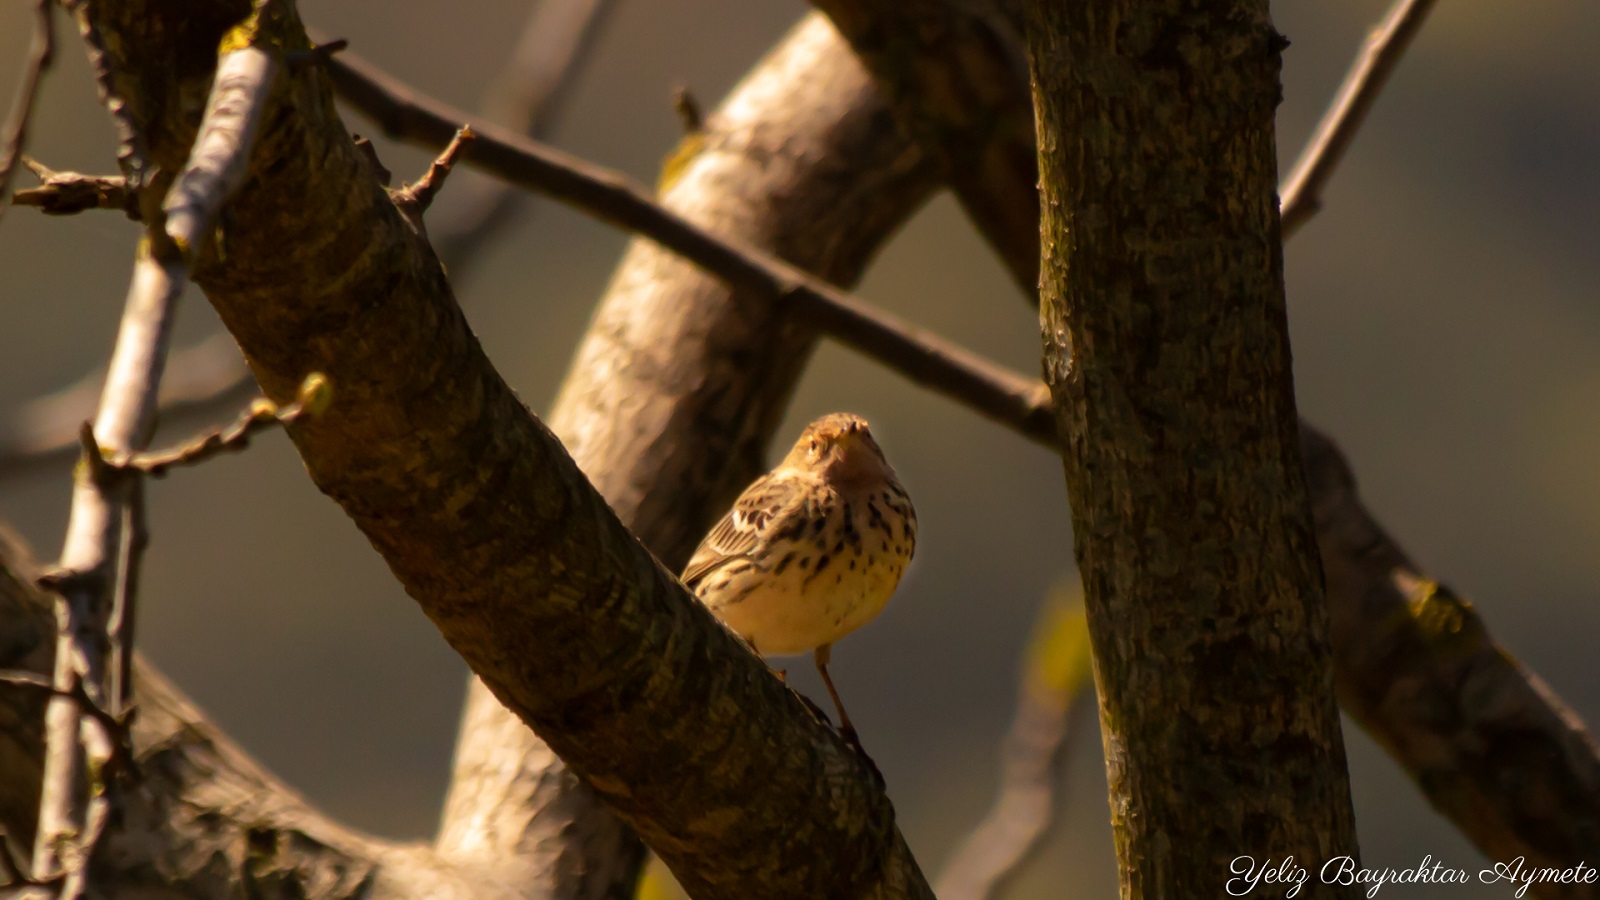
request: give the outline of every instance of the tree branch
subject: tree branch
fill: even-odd
[[[1038,240],[1038,196],[1034,178],[1017,178],[1018,173],[1037,172],[1033,105],[1010,87],[1028,76],[1017,27],[992,4],[959,3],[948,0],[814,0],[812,5],[827,14],[876,78],[903,126],[939,162],[943,175],[982,234],[991,244],[1026,297],[1037,299],[1038,265],[1002,251],[1007,245]]]
[[[1380,93],[1433,6],[1433,0],[1397,0],[1382,21],[1368,36],[1357,61],[1347,74],[1333,103],[1320,122],[1281,191],[1281,215],[1283,236],[1286,241],[1321,208],[1321,194]]]
[[[718,236],[654,202],[646,190],[621,173],[607,170],[492,126],[472,126],[480,139],[467,163],[519,186],[549,195],[619,227],[639,232],[755,297],[784,304],[808,324],[934,390],[968,403],[987,417],[1003,422],[1024,418],[1040,436],[1054,429],[1049,416],[1035,416],[1038,389],[996,390],[1006,380],[1002,372],[981,357],[862,302],[788,264],[760,252],[735,239]],[[347,53],[330,60],[329,71],[342,98],[376,121],[388,136],[430,147],[440,146],[468,116],[400,83],[356,55]]]
[[[41,182],[39,187],[17,191],[11,197],[11,205],[36,207],[45,215],[70,215],[93,209],[119,209],[137,221],[136,195],[128,191],[126,179],[121,176],[92,176],[74,172],[55,172],[26,156],[21,159]]]
[[[1569,865],[1571,859],[1600,856],[1595,836],[1600,833],[1600,754],[1583,725],[1535,675],[1512,661],[1485,630],[1471,629],[1466,647],[1445,648],[1412,604],[1407,584],[1430,584],[1424,576],[1400,577],[1415,571],[1401,550],[1361,505],[1337,447],[1304,419],[1300,427],[1305,454],[1332,617],[1336,686],[1342,706],[1409,772],[1421,791],[1491,858],[1511,859],[1520,855],[1550,865]],[[1382,78],[1361,76],[1375,46],[1369,39],[1368,51],[1345,79],[1361,103],[1335,103],[1318,132],[1338,132],[1340,147],[1347,146],[1360,119],[1349,111],[1370,106]],[[1405,27],[1396,27],[1396,10],[1377,31],[1385,68],[1391,69],[1420,19],[1419,4],[1403,4]],[[1042,396],[1034,409],[1008,420],[1009,427],[1057,450],[1056,439],[1036,426],[1049,407]],[[1015,272],[1038,258],[1037,240],[1001,241],[990,238]],[[1021,398],[1040,385],[1013,373],[972,396],[1004,392]],[[1336,145],[1314,143],[1302,156],[1320,170],[1319,185],[1333,171],[1323,151]],[[1019,189],[1035,182],[1032,166],[1009,173]],[[1014,5],[996,0],[977,12],[1009,15]],[[1285,212],[1314,209],[1286,190]],[[1009,86],[1017,96],[1026,96],[1027,83],[1019,78]],[[1550,809],[1542,798],[1561,797],[1559,809]],[[882,12],[864,0],[860,9]],[[1538,785],[1526,791],[1509,785]]]
[[[66,458],[78,449],[78,428],[84,419],[92,416],[107,376],[104,369],[90,373],[68,388],[34,399],[0,421],[0,478],[27,470],[37,465]],[[157,418],[163,420],[192,412],[237,406],[256,390],[253,380],[231,335],[224,332],[171,352],[160,387]]]
[[[795,325],[772,304],[730,286],[647,239],[635,239],[614,277],[551,412],[550,424],[623,521],[671,568],[680,568],[712,522],[762,467],[763,453],[815,340],[813,331]],[[907,146],[864,72],[824,19],[813,15],[767,55],[703,125],[661,203],[708,230],[733,235],[837,282],[854,282],[881,243],[934,188],[932,166]],[[468,700],[438,849],[447,859],[496,860],[533,882],[615,879],[617,867],[592,862],[607,855],[605,819],[593,798],[559,763],[559,759],[476,680]],[[637,869],[636,856],[617,890],[631,899]]]
[[[1053,395],[1094,655],[1120,884],[1124,896],[1179,896],[1225,871],[1246,847],[1311,862],[1358,852],[1339,711],[1330,685],[1333,654],[1305,479],[1298,455],[1276,192],[1273,114],[1279,98],[1282,39],[1272,27],[1266,0],[1233,0],[1197,11],[1184,0],[1112,0],[1091,6],[1031,0],[1027,34],[1040,149],[1041,328],[1045,377]],[[1350,887],[1310,881],[1310,898],[1354,897]]]
[[[92,433],[86,431],[86,446],[117,454],[133,454],[144,447],[153,428],[160,379],[174,318],[174,306],[187,278],[188,258],[209,234],[224,202],[244,179],[248,154],[276,67],[270,56],[251,45],[223,52],[194,149],[166,195],[164,220],[138,253],[124,315]],[[102,461],[91,457],[76,478],[68,529],[55,581],[61,593],[54,681],[58,690],[46,710],[47,745],[32,873],[39,879],[67,874],[62,896],[80,896],[90,848],[81,844],[97,811],[103,817],[104,790],[84,795],[85,750],[94,756],[88,735],[80,739],[82,708],[66,691],[82,682],[102,701],[113,680],[105,677],[103,620],[111,603],[118,523],[130,498],[127,480],[107,477]],[[69,853],[79,861],[69,866]]]
[[[894,824],[891,807],[858,759],[685,591],[623,527],[564,451],[496,374],[473,338],[426,243],[401,218],[329,107],[319,66],[281,78],[280,109],[261,139],[250,182],[234,201],[226,265],[208,265],[196,278],[242,346],[268,398],[284,398],[305,371],[325,371],[340,395],[339,411],[289,428],[315,482],[346,509],[426,613],[477,674],[651,843],[686,884],[705,897],[856,895],[926,896],[926,886]],[[187,56],[170,41],[202,41],[206,22],[230,11],[207,5],[154,1],[90,9],[110,47],[130,48],[113,61],[132,119],[148,139],[152,163],[166,167],[178,151],[180,104],[163,91],[183,89],[155,61]],[[296,241],[312,224],[345,240]],[[271,37],[291,49],[308,43],[291,28]],[[187,16],[183,31],[166,27],[174,16]]]
[[[55,45],[53,10],[52,0],[34,0],[34,30],[29,55],[11,115],[0,138],[0,218],[3,218],[12,178],[26,148],[29,127],[44,75],[52,63]]]

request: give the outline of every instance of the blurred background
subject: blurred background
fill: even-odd
[[[1591,722],[1600,720],[1592,637],[1600,630],[1600,252],[1600,7],[1590,3],[1503,4],[1471,0],[1438,5],[1326,194],[1327,207],[1288,247],[1289,302],[1301,410],[1347,450],[1370,507],[1425,569],[1476,602],[1497,638]],[[273,433],[251,449],[153,484],[140,647],[250,752],[335,817],[395,839],[431,837],[438,815],[467,674],[354,527],[310,483],[285,439]],[[1035,610],[1051,584],[1072,572],[1068,513],[1058,458],[825,343],[777,439],[785,445],[811,416],[840,408],[865,413],[915,498],[922,525],[917,560],[887,613],[836,649],[834,675],[891,788],[908,840],[934,873],[994,797],[998,744],[1012,711],[1018,662]],[[807,10],[800,2],[621,0],[551,136],[557,145],[650,182],[680,133],[670,91],[687,84],[708,108]],[[76,380],[109,354],[138,229],[109,211],[57,220],[15,208],[0,223],[0,413]],[[546,409],[626,237],[556,205],[532,203],[455,282],[466,312],[504,375],[537,412]],[[860,289],[860,295],[1026,372],[1038,371],[1037,319],[947,197],[939,197],[890,244]],[[405,80],[461,107],[476,108],[522,30],[526,0],[305,2],[305,18]],[[1276,26],[1289,37],[1279,129],[1281,168],[1289,168],[1384,2],[1275,2]],[[1427,854],[1476,873],[1481,859],[1419,796],[1395,765],[1347,722],[1361,845],[1366,865],[1413,867]],[[1016,898],[1113,896],[1116,889],[1098,734],[1077,734],[1060,828],[1017,886]],[[30,152],[52,168],[114,172],[114,138],[71,28],[58,19],[61,50],[37,111]],[[63,539],[70,473],[65,463],[0,475],[0,514],[50,559]],[[29,39],[28,3],[0,5],[0,96],[11,98]],[[181,315],[180,347],[219,329],[204,301],[192,292]],[[1388,887],[1386,896],[1500,897],[1499,887]],[[381,158],[402,178],[421,172],[426,154],[380,143]],[[159,444],[208,424],[185,418],[165,423]],[[992,460],[992,478],[970,478],[965,463]],[[815,680],[794,665],[797,683],[817,697]]]

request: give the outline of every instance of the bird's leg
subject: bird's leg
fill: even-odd
[[[856,731],[845,709],[829,674],[827,667],[831,659],[831,644],[825,644],[814,650],[814,661],[838,714],[840,724],[839,733],[847,745],[859,753],[865,755]]]

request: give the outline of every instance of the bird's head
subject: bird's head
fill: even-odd
[[[783,466],[820,474],[831,481],[850,481],[877,478],[892,471],[863,418],[850,413],[833,413],[819,418],[808,425],[783,462]]]

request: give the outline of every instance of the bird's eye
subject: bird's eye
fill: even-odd
[[[818,443],[815,439],[811,439],[809,443],[809,449],[811,453],[816,454],[818,447]]]

